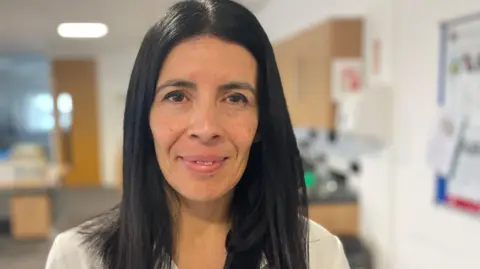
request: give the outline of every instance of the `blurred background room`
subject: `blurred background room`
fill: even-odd
[[[310,217],[324,226],[342,240],[352,269],[479,269],[480,265],[480,160],[480,112],[474,108],[480,106],[480,1],[476,0],[329,0],[238,0],[254,12],[264,27],[274,47],[285,93],[303,161],[309,200]],[[115,205],[121,197],[121,156],[123,112],[130,73],[139,45],[146,31],[176,0],[101,0],[91,1],[55,0],[32,1],[22,0],[0,0],[0,268],[17,269],[43,268],[54,236]],[[73,26],[63,23],[91,23]]]

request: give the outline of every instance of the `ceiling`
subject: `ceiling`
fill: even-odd
[[[127,45],[138,44],[149,27],[160,18],[167,8],[178,0],[79,0],[0,0],[0,52],[11,52],[34,51],[43,52],[51,56],[74,55],[88,55],[97,54],[106,50],[119,49]],[[72,40],[60,38],[56,33],[57,25],[63,22],[103,22],[109,26],[109,33],[105,38],[89,40]],[[255,12],[259,12],[269,0],[238,0]]]

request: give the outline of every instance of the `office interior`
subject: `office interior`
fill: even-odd
[[[480,12],[479,0],[343,0],[337,1],[315,0],[239,0],[255,13],[272,41],[299,147],[303,157],[311,218],[323,225],[342,240],[352,269],[437,269],[479,268],[480,210],[469,212],[436,203],[435,171],[428,162],[428,145],[438,110],[441,22]],[[123,111],[131,68],[144,33],[174,1],[139,0],[76,1],[48,0],[33,2],[0,0],[0,268],[19,269],[42,268],[55,235],[116,204],[121,196],[121,156]],[[101,22],[108,26],[108,34],[98,38],[62,38],[57,32],[59,24],[68,22]]]

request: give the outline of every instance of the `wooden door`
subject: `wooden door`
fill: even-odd
[[[95,61],[91,60],[55,60],[52,65],[52,71],[54,83],[54,95],[57,102],[59,96],[67,94],[71,97],[72,102],[71,127],[66,129],[57,126],[57,143],[59,158],[62,162],[66,163],[69,169],[64,182],[67,187],[77,187],[96,186],[100,185],[99,160],[99,155],[98,108],[96,66]],[[60,113],[56,111],[57,120]],[[58,102],[56,107],[58,111]]]

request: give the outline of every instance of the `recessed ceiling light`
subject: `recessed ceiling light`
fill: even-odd
[[[60,36],[66,38],[99,38],[105,36],[108,32],[108,28],[105,24],[101,23],[63,23],[58,26],[57,31]]]

